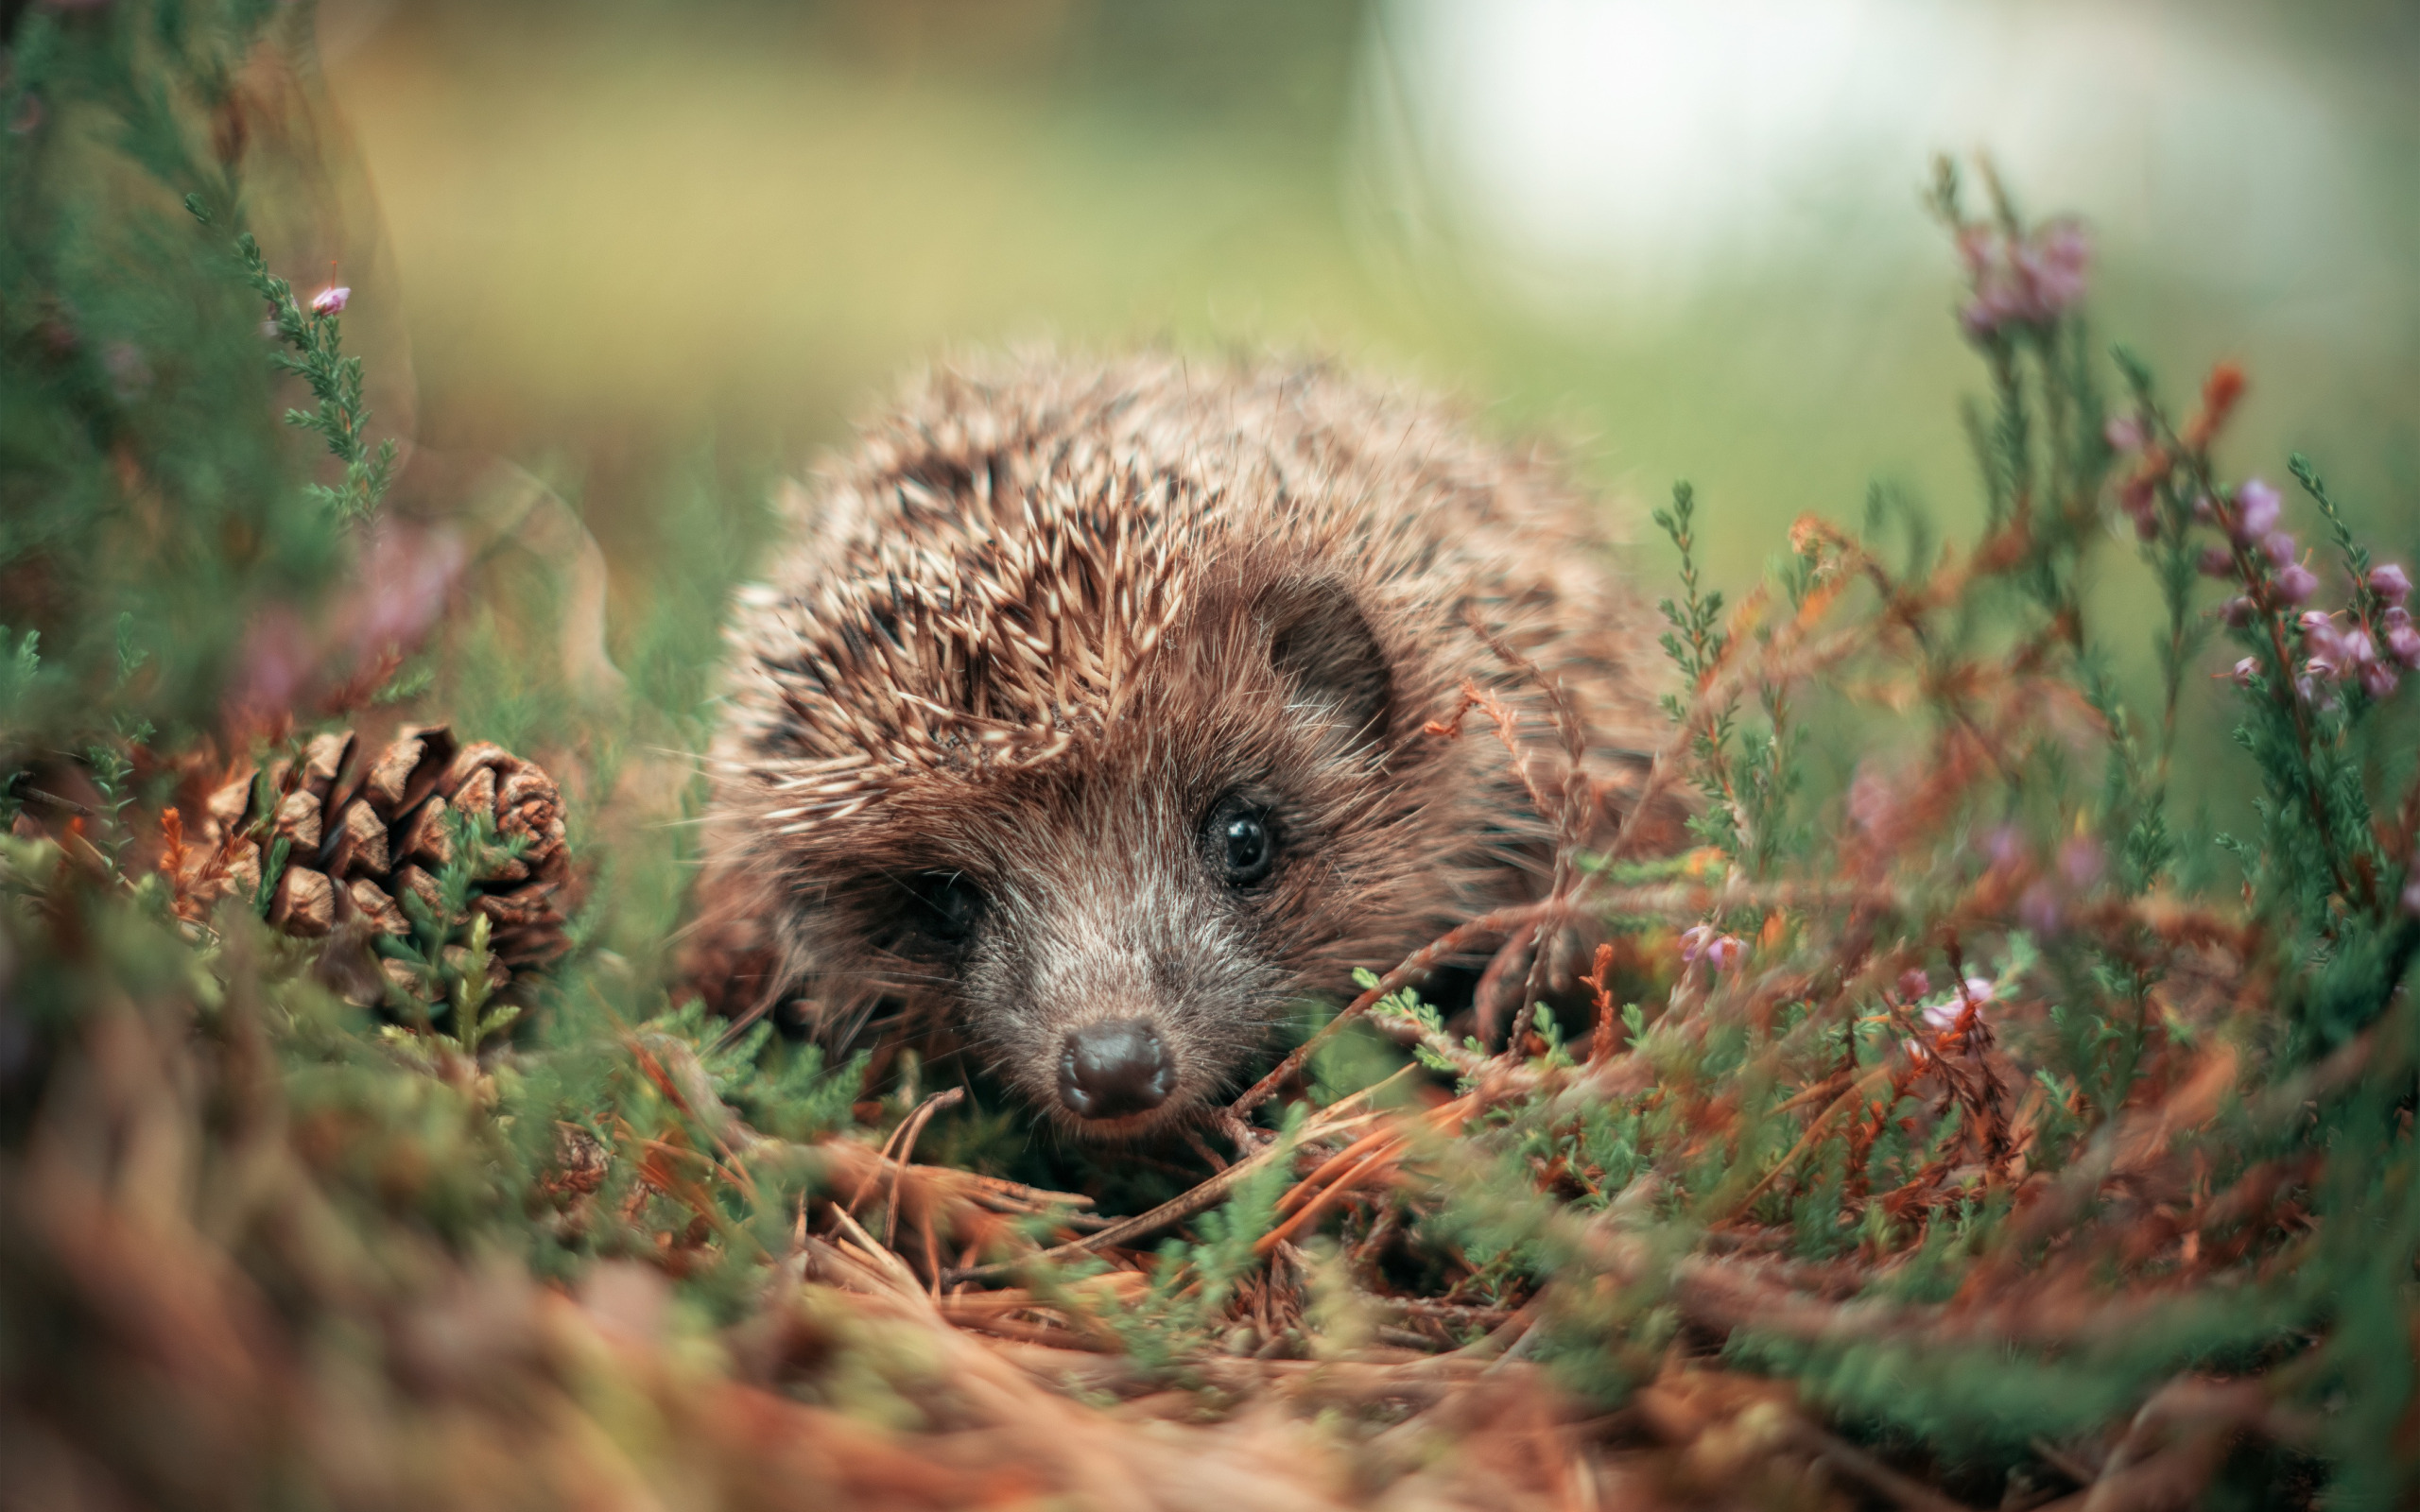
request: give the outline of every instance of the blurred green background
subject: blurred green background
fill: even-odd
[[[665,465],[700,445],[801,467],[900,372],[946,351],[1020,341],[1294,349],[1420,378],[1478,404],[1507,430],[1557,437],[1609,492],[1644,506],[1686,475],[1706,501],[1717,576],[1748,579],[1803,509],[1857,520],[1870,482],[1903,484],[1955,525],[1974,511],[1955,400],[1981,381],[1955,329],[1956,266],[1917,200],[1932,150],[1993,150],[2031,211],[2076,210],[2096,226],[2099,327],[2148,356],[2181,406],[2209,361],[2232,355],[2253,371],[2253,399],[2230,453],[2239,469],[2280,478],[2287,448],[2311,451],[2393,551],[2419,539],[2420,292],[2410,252],[2420,233],[2420,6],[1876,0],[901,0],[546,4],[337,2],[320,19],[327,79],[368,163],[400,291],[424,442],[532,464],[578,500],[621,573]]]

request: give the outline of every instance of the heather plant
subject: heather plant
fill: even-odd
[[[2286,459],[2298,500],[2225,455],[2246,376],[2221,366],[2179,407],[2138,356],[2103,350],[2083,324],[2089,241],[1942,168],[1929,198],[1963,265],[1981,532],[1952,543],[1905,497],[1878,490],[1858,530],[1805,518],[1763,583],[1726,602],[1698,557],[1722,502],[1673,491],[1670,730],[1649,787],[1689,797],[1693,850],[1565,849],[1545,898],[1465,922],[1330,1013],[1184,1148],[1052,1163],[1064,1192],[1028,1183],[1036,1142],[950,1071],[880,1040],[839,1056],[712,1014],[677,970],[717,619],[767,533],[759,480],[704,465],[666,486],[647,610],[604,637],[623,674],[573,695],[503,605],[455,591],[380,598],[412,557],[379,508],[402,455],[366,412],[338,284],[307,301],[246,226],[250,60],[285,44],[264,7],[164,4],[29,9],[11,39],[0,146],[0,1455],[34,1504],[689,1502],[936,1506],[1080,1500],[1470,1504],[2391,1505],[2412,1496],[2415,1022],[2407,979],[2420,925],[2409,570],[2366,547],[2315,464]],[[403,892],[394,934],[308,933],[281,876],[337,850],[276,828],[338,730],[443,724],[465,750],[544,749],[579,879],[544,956],[502,962],[510,912],[480,902],[536,852],[492,776],[478,802],[431,806],[429,892]],[[1439,965],[1491,952],[1530,985],[1509,1024],[1463,1007]],[[2241,780],[2185,813],[2178,770],[2206,718],[2231,722]],[[261,868],[197,893],[208,796],[226,793]],[[2148,584],[2158,612],[2147,653],[2095,619],[2103,574]],[[1438,739],[1505,736],[1476,694]],[[1166,1201],[1099,1209],[1147,1163]]]

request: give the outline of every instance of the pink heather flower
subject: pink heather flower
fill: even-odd
[[[2339,631],[2331,621],[2323,620],[2318,627],[2307,628],[2305,642],[2312,656],[2307,669],[2314,676],[2342,679],[2354,676],[2377,661],[2376,647],[2367,632],[2358,627]],[[2306,622],[2315,616],[2305,615]]]
[[[2405,603],[2411,591],[2411,580],[2400,564],[2387,563],[2372,568],[2367,576],[2368,586],[2375,594],[2388,605],[2399,607]]]
[[[2260,548],[2275,567],[2282,569],[2291,565],[2299,556],[2298,542],[2290,533],[2278,530],[2270,532],[2261,539]]]
[[[2407,885],[2402,893],[2400,901],[2405,913],[2420,918],[2420,875],[2415,875]]]
[[[1969,227],[1959,232],[1959,248],[1974,280],[1975,297],[1961,312],[1962,322],[1972,336],[1986,336],[2010,323],[2046,324],[2083,301],[2090,255],[2089,240],[2078,222],[2066,220],[2048,223],[2031,235],[2014,242],[1990,228]]]
[[[2112,450],[2121,453],[2131,453],[2140,450],[2144,441],[2144,433],[2137,418],[2131,415],[2118,415],[2108,419],[2104,425],[2103,438]]]
[[[2015,280],[2017,301],[2028,318],[2045,321],[2080,303],[2084,297],[2090,248],[2081,225],[2071,220],[2059,220],[2041,227],[2034,234],[2010,249],[2009,262]]]
[[[2309,668],[2316,673],[2333,676],[2343,654],[2342,639],[2331,615],[2313,610],[2301,615],[2298,622],[2303,632],[2304,646],[2312,659]]]
[[[2204,548],[2199,558],[2199,569],[2204,575],[2216,578],[2226,578],[2234,574],[2234,555],[2227,547],[2214,545]]]
[[[338,314],[346,308],[351,293],[349,286],[330,286],[320,291],[312,300],[309,308],[317,315],[327,316]]]
[[[2365,693],[2374,699],[2383,699],[2394,691],[2399,681],[2399,676],[2392,666],[2385,662],[2373,660],[2362,663],[2359,669],[2359,679]]]
[[[2248,657],[2238,660],[2232,671],[2233,681],[2239,687],[2248,689],[2252,687],[2258,674],[2258,663],[2256,658]]]
[[[1706,948],[1717,935],[1712,925],[1701,922],[1684,931],[1680,938],[1683,963],[1692,966],[1704,955]]]
[[[1929,994],[1932,988],[1929,973],[1922,969],[1911,968],[1901,974],[1897,982],[1897,990],[1903,998],[1910,1002],[1918,1000]]]
[[[2216,519],[2216,509],[2211,498],[2206,494],[2199,494],[2193,500],[2190,507],[2191,517],[2198,523],[2206,524],[2214,523]]]
[[[2408,624],[2385,630],[2384,646],[2389,655],[2407,669],[2420,670],[2420,631]]]
[[[2277,573],[2274,583],[2278,595],[2285,603],[2299,604],[2309,598],[2319,585],[2315,576],[2308,567],[2295,563],[2285,567]]]
[[[1744,956],[1744,942],[1733,936],[1719,934],[1711,924],[1700,923],[1684,932],[1681,938],[1684,966],[1694,965],[1703,959],[1713,971],[1720,972],[1737,967]]]
[[[2253,599],[2240,595],[2229,600],[2221,607],[2220,613],[2224,623],[2232,627],[2243,627],[2251,622],[2256,607]]]
[[[2026,850],[2022,835],[2014,825],[2001,825],[1993,830],[1985,838],[1983,850],[1993,868],[2002,869],[2013,867],[2024,858]]]
[[[2377,619],[2380,626],[2387,630],[2411,627],[2413,621],[2410,610],[2398,604],[2385,609]]]
[[[2238,490],[2236,499],[2236,515],[2232,532],[2238,543],[2248,546],[2273,529],[2280,516],[2282,501],[2275,490],[2257,477],[2245,481]]]

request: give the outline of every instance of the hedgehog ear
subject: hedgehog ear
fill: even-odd
[[[1387,660],[1375,633],[1351,592],[1334,579],[1306,579],[1279,584],[1261,601],[1260,617],[1269,627],[1271,662],[1300,698],[1330,707],[1354,739],[1372,734],[1385,715],[1392,689]]]

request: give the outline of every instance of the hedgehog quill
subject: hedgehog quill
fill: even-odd
[[[1218,366],[1156,356],[1107,363],[1032,358],[932,371],[824,471],[788,556],[742,600],[716,760],[705,891],[712,928],[769,962],[752,998],[841,1043],[878,1019],[962,1042],[1035,1108],[1083,1138],[1119,1141],[1197,1117],[1248,1071],[1305,999],[1335,999],[1358,967],[1381,970],[1473,913],[1542,894],[1552,843],[1500,741],[1437,734],[1475,687],[1511,713],[1515,737],[1555,749],[1546,680],[1559,682],[1589,717],[1595,823],[1606,833],[1640,793],[1661,717],[1652,701],[1652,633],[1608,560],[1598,507],[1547,456],[1491,445],[1438,404],[1310,368]]]

